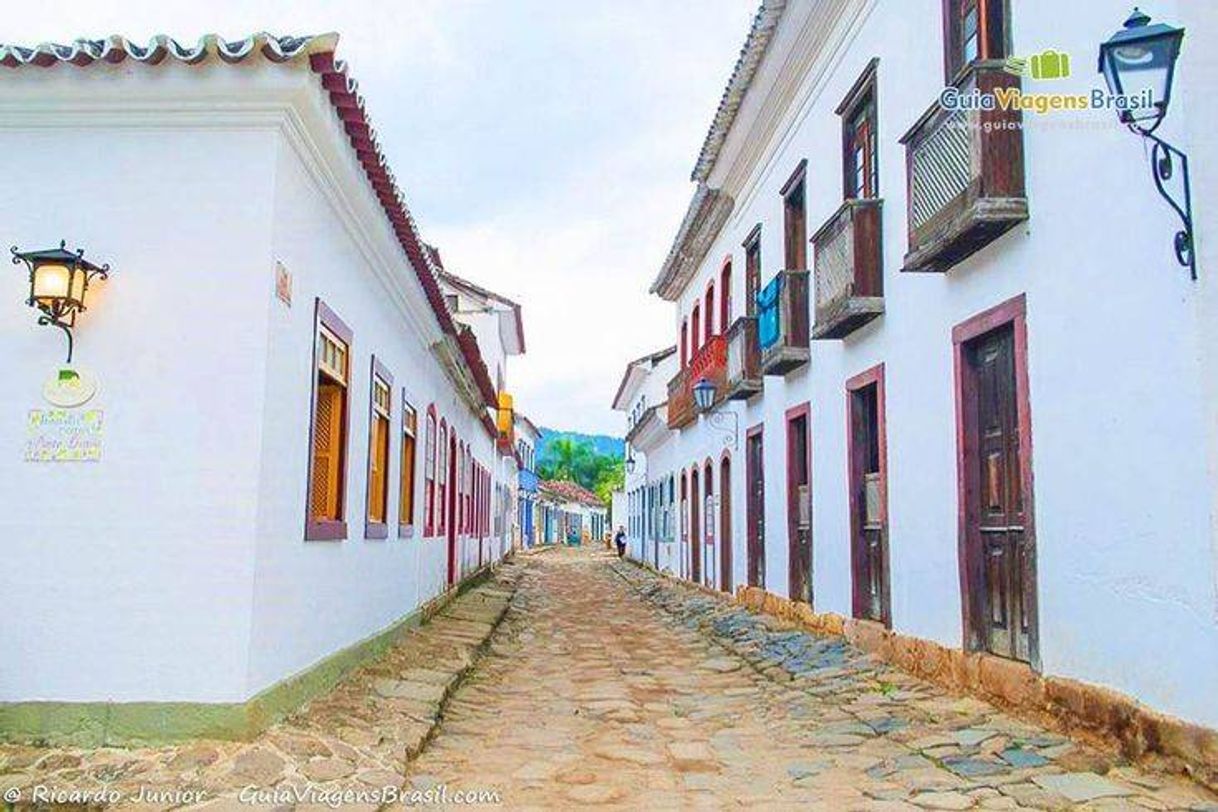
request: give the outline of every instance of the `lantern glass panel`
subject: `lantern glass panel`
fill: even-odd
[[[49,303],[55,300],[63,299],[69,296],[71,278],[72,274],[69,268],[63,265],[53,264],[36,266],[34,272],[33,297],[36,301]]]

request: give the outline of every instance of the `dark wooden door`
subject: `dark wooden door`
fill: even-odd
[[[968,540],[979,565],[972,568],[976,581],[971,590],[978,595],[979,622],[975,624],[984,648],[994,654],[1027,662],[1031,659],[1030,632],[1034,563],[1026,529],[1025,501],[1022,487],[1014,338],[1014,329],[1009,325],[979,337],[967,345],[965,355],[971,380],[969,409],[971,419],[965,424],[974,436],[967,438],[966,447],[976,450],[968,462],[971,468]]]
[[[748,582],[750,586],[765,588],[765,526],[764,503],[764,467],[763,436],[760,430],[748,437],[746,454],[747,520]]]
[[[850,392],[851,450],[850,466],[852,522],[853,609],[855,617],[873,620],[890,625],[886,505],[881,440],[879,389],[877,384],[872,383]]]
[[[812,604],[812,578],[811,509],[808,416],[806,411],[789,418],[787,424],[787,486],[789,565],[789,595],[791,599]]]
[[[701,572],[702,544],[699,519],[700,515],[699,506],[701,502],[698,471],[694,469],[690,475],[690,580],[699,584],[701,580]]]
[[[732,555],[731,468],[730,460],[725,457],[722,461],[720,467],[720,534],[719,543],[720,565],[720,589],[725,592],[731,594],[734,588],[732,569],[733,564]]]
[[[440,509],[446,511],[447,550],[448,582],[452,586],[458,579],[458,568],[456,514],[457,477],[458,469],[456,435],[450,435],[450,443],[448,456],[447,493],[447,505],[442,505]]]

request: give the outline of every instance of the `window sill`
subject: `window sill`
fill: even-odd
[[[415,537],[416,533],[415,525],[398,525],[397,536],[400,539],[406,539]]]
[[[347,526],[345,521],[324,520],[322,521],[307,521],[305,531],[305,541],[339,541],[347,539]]]
[[[388,524],[381,522],[377,522],[367,521],[365,527],[365,534],[364,538],[367,540],[384,540],[388,538]]]

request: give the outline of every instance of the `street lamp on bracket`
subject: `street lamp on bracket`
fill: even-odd
[[[1151,159],[1153,178],[1158,192],[1181,218],[1183,227],[1175,236],[1173,246],[1178,262],[1189,269],[1192,280],[1197,278],[1188,158],[1184,153],[1153,133],[1165,119],[1170,102],[1176,66],[1185,30],[1162,23],[1151,24],[1151,18],[1136,7],[1121,29],[1100,46],[1098,66],[1114,98],[1149,98],[1150,104],[1118,108],[1118,119],[1135,133],[1153,143]],[[1178,162],[1180,187],[1178,200],[1165,186],[1177,173]]]

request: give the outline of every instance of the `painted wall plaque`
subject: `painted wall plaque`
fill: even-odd
[[[43,395],[46,401],[54,406],[62,408],[76,408],[86,403],[96,394],[98,387],[96,376],[86,371],[66,365],[56,369],[43,386]]]
[[[101,459],[102,447],[103,411],[98,409],[71,411],[64,409],[31,409],[28,416],[25,461],[30,462],[95,462]]]

